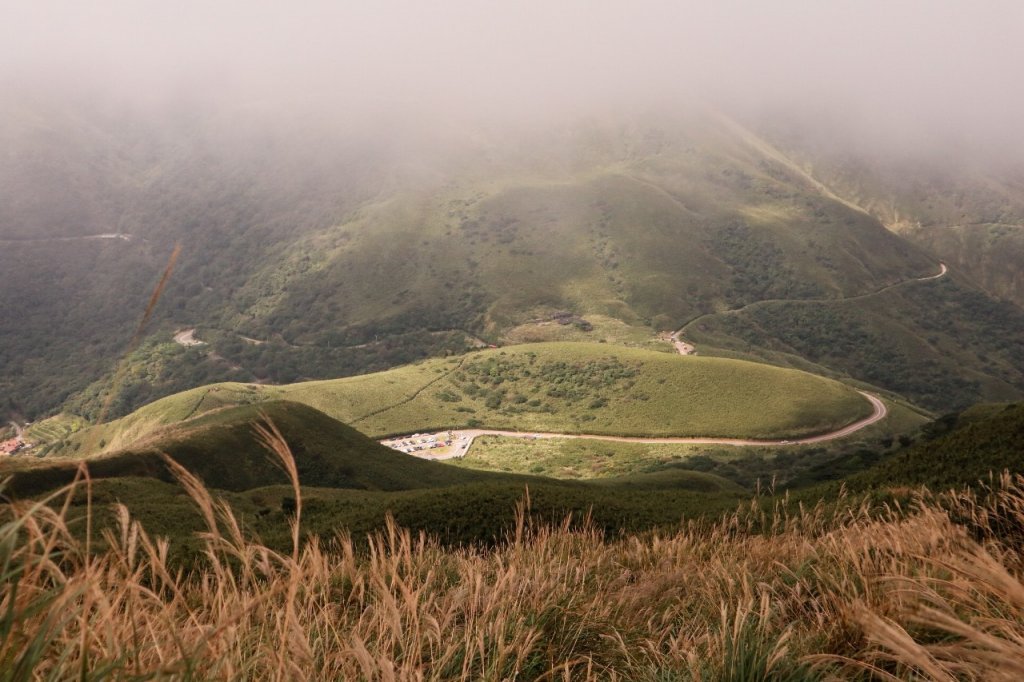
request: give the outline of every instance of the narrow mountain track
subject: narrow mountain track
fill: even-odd
[[[60,237],[33,238],[13,239],[0,239],[0,244],[10,244],[8,245],[23,244],[56,243],[62,242],[106,240],[112,240],[131,241],[135,236],[125,233],[103,233],[100,234]]]
[[[888,291],[914,283],[937,280],[947,276],[948,268],[945,262],[939,262],[940,269],[938,273],[933,275],[903,280],[866,293],[837,298],[772,299],[765,299],[749,303],[738,308],[727,310],[699,314],[686,322],[672,334],[671,338],[678,351],[684,356],[695,353],[694,346],[682,340],[682,336],[688,328],[706,318],[722,315],[732,315],[741,313],[751,309],[768,305],[786,303],[837,303],[861,300],[882,294]]]
[[[441,374],[421,386],[414,392],[397,402],[375,410],[365,414],[350,421],[351,425],[359,422],[403,405],[417,398],[423,391],[459,370],[464,364],[467,358],[463,357],[455,366],[448,371]]]

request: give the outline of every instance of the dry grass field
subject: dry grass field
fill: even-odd
[[[191,573],[174,572],[167,563],[168,542],[149,535],[122,510],[119,530],[98,537],[72,532],[62,504],[66,490],[53,494],[49,502],[9,506],[0,534],[0,678],[7,680],[81,679],[266,680],[847,680],[1019,680],[1024,673],[1024,546],[1024,479],[1007,477],[989,495],[919,493],[911,506],[872,512],[852,501],[789,512],[783,503],[768,511],[757,500],[718,521],[690,522],[670,533],[607,538],[593,527],[533,525],[526,513],[498,548],[445,548],[426,535],[415,536],[393,525],[371,537],[367,551],[358,551],[344,533],[330,543],[302,542],[299,530],[303,509],[294,461],[280,436],[265,429],[263,436],[293,480],[295,499],[292,551],[274,552],[241,530],[229,507],[215,500],[191,474],[177,466],[177,475],[206,520],[205,562]]]

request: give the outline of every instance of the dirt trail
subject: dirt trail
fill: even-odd
[[[679,354],[685,356],[695,354],[696,350],[694,346],[684,341],[680,337],[680,332],[677,331],[671,335],[671,341]]]
[[[14,239],[0,239],[0,244],[39,243],[66,242],[72,241],[95,240],[106,240],[117,239],[125,241],[131,241],[134,237],[133,235],[124,233],[103,233],[101,234],[61,237],[36,238]]]
[[[857,391],[871,403],[873,410],[871,415],[839,429],[822,434],[800,438],[771,440],[701,437],[632,437],[590,434],[569,434],[549,432],[525,432],[489,429],[471,429],[446,431],[431,435],[451,434],[455,444],[450,451],[442,455],[431,456],[428,451],[423,451],[421,458],[443,460],[463,457],[469,450],[476,437],[489,435],[527,439],[578,439],[632,443],[663,444],[697,444],[743,446],[769,446],[813,444],[842,438],[884,419],[888,412],[885,403],[875,395],[862,391]]]

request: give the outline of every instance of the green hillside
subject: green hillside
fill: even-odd
[[[569,513],[580,519],[589,514],[608,533],[677,524],[682,517],[729,509],[745,493],[739,486],[707,473],[676,471],[608,479],[591,485],[554,479],[475,471],[423,460],[387,449],[351,428],[304,404],[269,400],[261,404],[218,409],[184,423],[160,429],[138,446],[87,460],[94,516],[101,528],[115,522],[110,503],[122,502],[150,531],[175,538],[177,559],[196,561],[194,533],[202,530],[203,520],[192,501],[176,483],[159,453],[166,453],[230,503],[249,531],[257,532],[274,546],[286,547],[290,537],[287,520],[294,494],[283,471],[275,462],[254,431],[255,424],[271,421],[279,430],[292,451],[303,488],[303,532],[330,538],[344,528],[358,538],[380,527],[389,514],[403,525],[428,531],[452,543],[492,543],[513,527],[516,504],[528,494],[533,516],[548,521],[561,521]],[[0,476],[9,477],[4,494],[19,498],[42,495],[72,481],[79,462],[57,459],[10,459],[0,463]],[[83,513],[90,498],[81,489],[72,504],[72,515]]]
[[[767,438],[824,432],[870,414],[870,406],[856,393],[840,383],[803,373],[750,363],[713,358],[687,357],[598,344],[548,343],[477,352],[458,360],[432,361],[416,367],[416,384],[407,384],[412,370],[399,369],[382,375],[294,385],[277,389],[287,398],[308,403],[373,435],[380,435],[447,427],[480,425],[493,428],[635,435],[704,435]],[[427,386],[424,375],[435,381]]]
[[[751,357],[802,367],[807,360],[901,394],[923,407],[938,411],[962,408],[983,400],[1012,400],[1024,390],[1024,334],[1024,311],[1010,303],[998,302],[975,291],[956,274],[937,280],[914,282],[869,297],[827,303],[774,302],[755,305],[742,311],[704,317],[687,327],[687,338],[702,347],[733,350]]]
[[[587,515],[606,533],[673,527],[682,519],[723,514],[780,475],[796,476],[789,485],[780,481],[777,493],[792,490],[792,503],[837,502],[838,484],[818,485],[821,480],[841,476],[845,489],[885,497],[887,489],[925,484],[938,488],[966,485],[1003,470],[1024,471],[1024,413],[1020,404],[983,406],[930,423],[910,445],[901,447],[888,438],[833,452],[813,448],[794,451],[736,453],[728,457],[711,453],[717,465],[700,470],[711,461],[704,453],[617,477],[577,481],[474,470],[421,460],[388,450],[350,428],[303,404],[272,400],[262,404],[220,409],[154,433],[147,445],[89,460],[94,514],[101,527],[115,521],[109,503],[123,502],[153,532],[175,538],[176,560],[197,561],[199,542],[192,534],[203,529],[203,520],[156,453],[162,450],[197,475],[235,510],[249,532],[256,532],[273,547],[287,548],[290,538],[287,522],[293,491],[253,432],[253,425],[269,416],[292,448],[303,485],[303,532],[327,538],[345,528],[359,543],[366,533],[380,528],[389,514],[403,526],[432,533],[447,543],[492,543],[513,526],[515,505],[528,494],[534,518],[558,523],[570,512],[577,520]],[[39,495],[71,480],[77,462],[60,460],[4,461],[2,474],[12,476],[6,492],[16,496]],[[87,498],[81,493],[72,502],[72,515],[84,512]],[[768,497],[760,502],[769,506],[780,498]],[[604,456],[595,449],[589,456],[598,461]],[[718,474],[744,482],[741,486]]]
[[[874,462],[901,437],[905,438],[931,420],[897,402],[887,401],[888,415],[884,420],[858,431],[849,437],[823,443],[738,447],[725,445],[620,442],[564,438],[536,440],[498,436],[484,436],[477,438],[466,456],[450,462],[457,466],[483,470],[537,475],[569,479],[598,479],[665,471],[709,471],[747,487],[754,487],[758,479],[765,483],[774,480],[780,488],[791,485],[795,487],[840,477],[849,472],[858,471],[865,466],[863,452],[878,453],[867,459],[869,464]]]
[[[253,431],[254,424],[271,421],[284,435],[296,459],[300,480],[303,485],[330,488],[378,490],[395,490],[450,485],[480,480],[486,477],[472,472],[445,467],[386,448],[351,428],[306,405],[292,402],[270,400],[260,404],[216,409],[183,423],[159,428],[131,447],[88,460],[92,478],[149,477],[169,482],[174,480],[160,454],[166,454],[197,475],[210,486],[221,490],[239,491],[288,482],[286,475],[272,459]],[[3,470],[16,473],[7,490],[19,496],[37,494],[71,481],[78,466],[77,461],[23,459],[10,461]]]
[[[849,483],[853,488],[866,490],[895,485],[925,485],[935,490],[976,484],[980,481],[991,482],[1005,470],[1013,474],[1024,474],[1024,403],[1002,405],[979,405],[960,413],[953,413],[929,425],[921,440],[871,469],[850,478]]]
[[[838,382],[802,372],[731,359],[694,357],[601,344],[545,343],[479,351],[460,357],[431,360],[380,373],[342,379],[280,386],[221,384],[198,388],[157,401],[124,418],[75,433],[60,445],[61,454],[82,456],[129,447],[163,427],[224,406],[280,399],[307,404],[372,436],[461,427],[482,427],[560,432],[654,436],[682,435],[758,438],[782,438],[830,431],[871,414],[871,405],[854,390]]]
[[[939,179],[868,163],[851,171],[823,151],[772,144],[726,117],[710,113],[584,122],[556,131],[522,131],[514,142],[478,131],[371,147],[345,138],[313,139],[297,130],[267,136],[254,129],[234,128],[219,118],[130,125],[118,118],[27,100],[0,123],[0,134],[14,152],[0,212],[0,309],[0,411],[34,420],[61,408],[94,420],[113,392],[110,416],[122,416],[155,399],[201,385],[223,381],[281,383],[356,375],[464,351],[479,344],[586,338],[593,324],[598,337],[645,347],[656,332],[676,328],[698,316],[739,308],[755,301],[825,299],[800,314],[754,320],[744,329],[707,329],[701,354],[723,351],[855,378],[891,389],[932,409],[949,410],[980,400],[1010,400],[1022,395],[1017,347],[1024,325],[1019,308],[1000,308],[992,296],[1014,297],[1019,284],[1014,231],[1022,203],[1014,175],[955,168]],[[926,294],[909,288],[862,302],[857,313],[832,323],[830,302],[934,273],[940,256],[950,261],[957,287]],[[112,375],[174,243],[184,250],[144,342],[128,359],[121,385],[111,386]],[[911,227],[934,235],[957,214],[957,225],[979,222],[947,247]],[[184,349],[170,340],[174,330],[195,327],[206,345]],[[943,307],[964,308],[953,333],[932,317]],[[851,352],[849,340],[859,334],[881,344]],[[572,335],[551,320],[555,313],[573,314]],[[80,238],[113,232],[131,234],[131,240]],[[896,208],[886,202],[890,179]]]
[[[893,231],[950,264],[988,294],[1024,306],[1024,281],[1021,277],[1024,247],[1024,170],[1019,162],[998,161],[972,150],[953,155],[939,151],[910,153],[903,151],[888,154],[878,149],[852,153],[848,146],[835,144],[833,135],[814,135],[814,124],[805,120],[799,133],[782,134],[777,130],[771,135],[786,152],[833,193],[870,213]]]
[[[905,231],[904,236],[935,253],[964,273],[985,290],[996,296],[1013,302],[1019,306],[1024,306],[1024,277],[1021,265],[1024,261],[1024,209],[1015,223],[988,223],[958,224],[946,226],[916,226]]]
[[[51,412],[73,395],[75,411],[95,418],[110,389],[110,372],[175,241],[185,249],[157,312],[151,336],[135,356],[113,402],[115,417],[183,388],[221,380],[283,382],[357,374],[464,349],[474,336],[493,343],[521,325],[562,310],[614,319],[642,334],[675,327],[696,314],[766,298],[831,297],[856,294],[932,270],[934,261],[867,215],[826,194],[732,123],[711,114],[639,119],[626,125],[592,122],[567,130],[526,133],[516,144],[475,134],[435,143],[412,141],[402,149],[361,148],[343,139],[311,140],[296,132],[253,145],[254,130],[232,129],[213,116],[204,124],[128,126],[112,117],[69,116],[58,106],[27,103],[28,112],[12,112],[2,130],[20,158],[31,158],[40,198],[21,185],[0,188],[8,213],[0,217],[1,306],[10,313],[0,320],[0,388],[10,409],[31,418]],[[169,344],[171,330],[195,326],[208,346],[186,350]],[[58,240],[113,231],[134,235],[131,240]]]

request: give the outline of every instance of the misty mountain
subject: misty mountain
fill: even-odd
[[[612,318],[650,333],[677,329],[694,318],[766,300],[813,301],[814,320],[770,307],[758,318],[705,319],[695,333],[715,334],[712,346],[781,364],[815,363],[822,371],[851,375],[941,410],[982,398],[1007,398],[1024,389],[1017,353],[1024,316],[987,298],[974,271],[954,267],[950,286],[919,302],[909,288],[863,301],[864,313],[825,314],[829,303],[869,294],[899,282],[932,275],[948,253],[896,226],[868,194],[807,163],[807,150],[763,135],[714,110],[667,115],[591,118],[568,125],[501,130],[476,127],[422,135],[404,129],[391,136],[346,136],[335,128],[265,125],[259,116],[183,110],[154,118],[28,100],[5,117],[2,134],[10,152],[0,163],[0,272],[4,272],[1,379],[8,409],[32,415],[54,409],[73,396],[77,411],[94,414],[174,243],[184,249],[114,410],[121,413],[157,396],[212,380],[291,381],[372,371],[433,354],[460,351],[478,338],[498,344],[509,331],[561,311]],[[940,331],[925,313],[939,305],[958,309],[956,329]],[[927,226],[935,222],[925,202],[905,202],[900,219]],[[195,326],[207,346],[186,349],[170,342],[171,330]],[[876,177],[861,165],[858,187],[887,183],[884,166]],[[999,196],[1019,201],[1010,176]],[[84,239],[115,233],[129,238]]]

